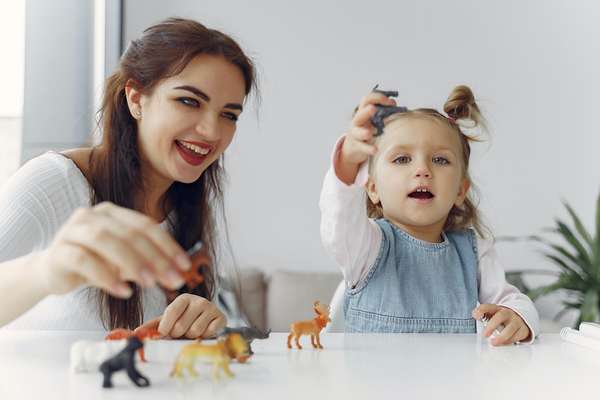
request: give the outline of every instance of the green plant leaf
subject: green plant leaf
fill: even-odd
[[[599,295],[597,291],[593,290],[589,290],[585,295],[583,303],[581,307],[581,312],[579,320],[583,321],[596,322],[599,320]]]
[[[582,280],[589,279],[589,278],[585,277],[590,275],[590,273],[585,270],[582,270],[583,274],[570,266],[563,260],[555,255],[550,253],[544,253],[544,256],[551,260],[564,270],[578,275]],[[577,263],[577,268],[582,269],[582,267],[578,264]]]
[[[561,220],[556,219],[556,228],[550,228],[543,231],[557,234],[569,244],[567,245],[556,244],[536,235],[525,237],[525,240],[537,241],[546,248],[540,253],[559,267],[560,272],[556,281],[550,284],[530,289],[523,280],[524,274],[533,273],[533,269],[507,272],[507,279],[524,292],[533,300],[559,290],[565,291],[569,297],[569,301],[563,301],[564,308],[554,317],[559,318],[568,310],[579,310],[579,315],[576,326],[582,321],[600,321],[600,192],[597,199],[595,226],[593,231],[587,231],[580,219],[568,203],[563,202],[573,222],[574,230]],[[516,239],[508,237],[508,241],[516,241]],[[591,232],[595,234],[592,239]]]
[[[594,258],[596,262],[596,263],[600,262],[600,191],[599,193],[596,206],[596,232],[594,240],[595,241],[594,252]]]
[[[594,288],[594,285],[588,280],[582,280],[580,276],[569,272],[564,272],[559,276],[558,282],[562,283],[564,289],[585,293],[589,290]]]
[[[593,248],[593,240],[591,236],[585,228],[581,222],[581,221],[574,211],[567,202],[563,202],[563,204],[566,208],[572,219],[573,219],[574,225],[576,229],[582,238],[586,241],[590,248]]]
[[[556,220],[560,233],[563,237],[569,243],[574,247],[578,254],[577,257],[587,265],[591,265],[590,255],[586,249],[576,237],[568,226],[559,220]]]
[[[590,266],[583,263],[581,259],[580,259],[575,255],[571,253],[566,249],[562,246],[548,242],[547,246],[551,248],[561,255],[566,258],[579,268],[584,271],[590,271]]]
[[[540,297],[551,293],[557,290],[562,289],[563,289],[563,283],[559,281],[556,282],[552,284],[539,287],[531,290],[525,293],[532,299],[530,300],[534,301]]]
[[[576,256],[571,253],[563,247],[559,245],[553,243],[542,238],[532,236],[532,240],[536,241],[547,247],[551,248],[568,260],[573,264],[568,266],[566,262],[557,261],[556,255],[550,254],[552,253],[541,252],[544,256],[550,259],[556,263],[564,269],[570,270],[579,274],[583,277],[586,275],[593,275],[594,268]],[[557,231],[559,234],[561,233]]]

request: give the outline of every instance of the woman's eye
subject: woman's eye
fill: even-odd
[[[405,164],[411,161],[409,156],[400,156],[396,158],[395,158],[393,162],[399,164]]]
[[[449,160],[443,157],[434,157],[433,160],[434,163],[442,165],[446,165],[450,164]]]
[[[227,112],[222,114],[224,117],[232,121],[237,121],[239,117],[236,114]]]
[[[197,100],[190,98],[187,97],[177,98],[178,101],[187,106],[196,107],[198,107],[199,106],[199,102]]]

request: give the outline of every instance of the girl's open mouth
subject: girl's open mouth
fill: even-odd
[[[412,199],[416,200],[420,203],[426,203],[431,201],[435,197],[433,193],[426,189],[418,189],[408,194],[410,195],[407,196]]]

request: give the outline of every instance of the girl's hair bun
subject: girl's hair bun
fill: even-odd
[[[455,120],[460,120],[460,119],[473,121],[477,125],[482,123],[482,119],[479,108],[476,102],[473,93],[469,87],[464,85],[459,85],[454,88],[450,94],[444,105],[444,111],[449,117]]]

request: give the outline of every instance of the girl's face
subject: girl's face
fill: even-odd
[[[207,167],[217,160],[233,139],[236,128],[236,122],[242,110],[242,106],[245,95],[245,82],[241,70],[236,66],[227,61],[223,57],[203,54],[193,58],[178,75],[163,80],[157,84],[150,94],[137,93],[137,103],[135,90],[131,95],[130,107],[134,116],[138,121],[138,144],[142,159],[142,168],[144,180],[156,185],[162,182],[167,186],[174,181],[189,183],[196,181]]]
[[[464,177],[462,162],[462,152],[458,135],[442,123],[426,118],[400,118],[389,123],[385,128],[385,132],[377,142],[378,152],[372,161],[371,172],[367,186],[368,195],[373,203],[381,203],[384,217],[408,231],[433,229],[441,231],[453,205],[461,206],[469,187],[469,182]]]

